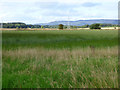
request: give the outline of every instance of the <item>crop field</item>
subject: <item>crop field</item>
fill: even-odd
[[[5,88],[118,88],[118,72],[117,74],[118,66],[118,30],[63,30],[50,30],[32,31],[25,30],[27,31],[19,31],[15,30],[17,31],[2,31],[2,87]]]

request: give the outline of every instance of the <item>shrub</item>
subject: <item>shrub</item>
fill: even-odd
[[[100,24],[96,24],[98,23],[90,25],[90,29],[101,29]]]

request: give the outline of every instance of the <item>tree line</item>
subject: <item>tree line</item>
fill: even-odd
[[[14,22],[16,23],[3,23],[3,28],[61,28],[61,26],[59,26],[63,24],[57,25],[37,25],[27,24],[19,22]],[[71,30],[72,29],[77,28],[91,28],[91,29],[95,27],[96,28],[100,29],[100,27],[116,27],[119,25],[108,24],[104,24],[96,23],[98,24],[87,25],[89,24],[81,26],[76,26],[70,25]],[[66,25],[63,25],[62,28],[65,29],[69,26]],[[0,22],[0,24],[1,24],[1,23]]]
[[[30,24],[28,25],[24,23],[18,23],[20,22],[16,23],[3,23],[3,28],[41,28],[41,25],[32,25]]]

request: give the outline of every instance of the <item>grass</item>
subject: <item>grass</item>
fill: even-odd
[[[8,48],[8,49],[20,47],[28,47],[32,48],[37,47],[54,48],[68,48],[83,47],[87,47],[91,45],[95,46],[96,47],[107,47],[116,46],[118,43],[117,30],[109,30],[111,31],[105,30],[100,31],[90,30],[86,30],[76,31],[78,30],[72,31],[57,31],[53,30],[55,31],[3,31],[3,49],[6,48],[4,49]]]
[[[3,52],[2,69],[3,73],[2,80],[3,85],[2,83],[3,88],[117,88],[118,86],[118,76],[117,72],[118,68],[118,34],[117,30],[101,30],[97,31],[95,30],[65,31],[57,31],[53,30],[55,31],[3,31]]]

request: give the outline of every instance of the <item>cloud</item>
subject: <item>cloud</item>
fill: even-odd
[[[82,6],[87,7],[92,7],[96,6],[101,5],[101,3],[97,3],[89,2],[85,2],[87,3],[83,3]]]
[[[6,22],[9,21],[21,21],[27,23],[38,23],[45,22],[43,23],[59,20],[68,20],[68,15],[70,18],[70,20],[89,19],[98,18],[117,18],[118,14],[117,7],[118,9],[117,4],[118,4],[117,0],[103,0],[105,1],[97,0],[91,0],[93,1],[87,0],[81,0],[83,1],[77,0],[42,0],[22,0],[2,0],[0,4],[0,18],[2,18],[2,20]]]

